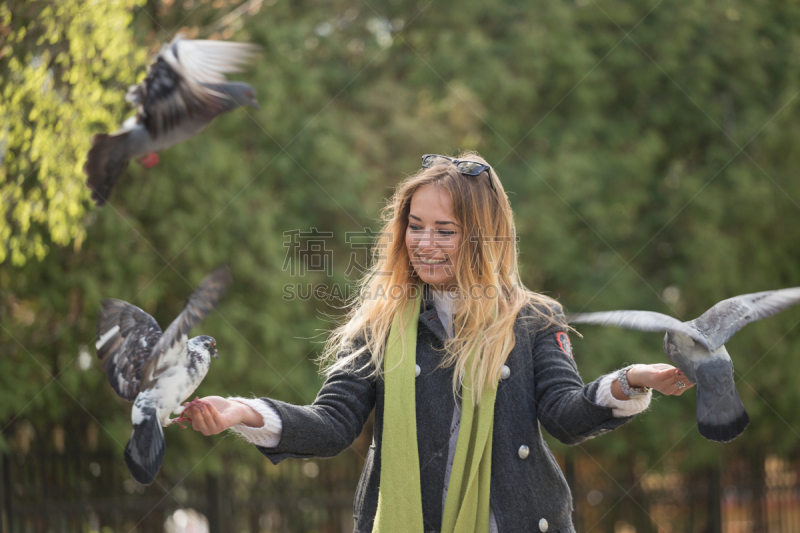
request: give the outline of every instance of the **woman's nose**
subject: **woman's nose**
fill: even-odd
[[[435,247],[435,239],[434,230],[432,229],[429,231],[422,231],[418,241],[418,248],[422,249],[431,248]]]
[[[453,247],[449,236],[443,236],[437,235],[434,229],[422,232],[417,242],[417,246],[420,251],[435,250],[440,250],[447,252]]]
[[[420,236],[417,242],[417,247],[422,251],[437,247],[438,241],[437,243],[436,235],[433,229],[429,231],[423,231]]]

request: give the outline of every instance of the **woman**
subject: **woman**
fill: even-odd
[[[634,365],[584,386],[573,360],[563,313],[557,301],[524,288],[519,277],[513,214],[496,172],[477,154],[469,151],[454,159],[442,156],[423,156],[423,169],[402,182],[384,213],[384,223],[371,270],[363,277],[358,297],[344,324],[332,333],[323,355],[328,377],[312,406],[294,406],[276,400],[208,397],[209,408],[191,407],[186,413],[195,429],[208,436],[231,428],[253,443],[275,464],[289,457],[331,457],[346,449],[358,436],[372,409],[376,409],[373,440],[355,496],[355,532],[425,531],[462,532],[573,531],[571,495],[565,479],[541,435],[539,422],[559,441],[573,445],[621,426],[650,404],[650,387],[672,396],[687,390],[679,370],[667,364]]]

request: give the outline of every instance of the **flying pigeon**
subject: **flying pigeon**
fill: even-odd
[[[215,117],[241,106],[259,107],[252,86],[239,82],[227,82],[224,74],[242,71],[241,67],[253,59],[260,47],[253,44],[204,40],[187,40],[178,35],[170,44],[163,46],[155,60],[148,68],[147,76],[141,84],[129,87],[126,100],[136,108],[136,114],[128,118],[117,132],[111,134],[103,133],[95,135],[84,168],[92,199],[100,206],[105,204],[119,176],[132,158],[136,158],[149,169],[160,161],[157,152],[188,139],[198,133]]]
[[[108,380],[115,392],[125,400],[134,402],[131,414],[133,432],[124,452],[124,458],[134,479],[145,485],[152,483],[163,461],[165,450],[165,442],[162,427],[185,418],[182,413],[188,405],[204,403],[199,400],[181,406],[203,380],[209,368],[211,356],[218,358],[215,339],[204,335],[188,339],[188,332],[209,314],[223,295],[231,280],[229,268],[222,266],[205,278],[189,299],[184,309],[163,333],[154,318],[136,306],[116,299],[103,300],[97,326],[98,330],[97,352],[104,365]],[[182,416],[173,420],[168,417],[173,412]]]
[[[800,287],[742,295],[719,302],[699,317],[691,321],[683,322],[669,316],[650,311],[618,311],[574,314],[568,319],[571,323],[621,327],[634,330],[666,332],[663,345],[664,350],[669,359],[682,370],[691,383],[697,383],[697,416],[699,433],[710,441],[729,442],[739,436],[749,423],[749,418],[735,387],[732,362],[724,344],[746,325],[775,314],[800,302]]]

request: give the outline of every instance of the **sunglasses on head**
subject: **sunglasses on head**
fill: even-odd
[[[459,160],[445,156],[432,154],[422,155],[422,168],[430,168],[440,164],[451,163],[455,166],[457,171],[463,175],[470,176],[477,176],[491,168],[489,165],[473,161],[465,160]],[[496,193],[495,186],[488,171],[487,175],[491,189]]]

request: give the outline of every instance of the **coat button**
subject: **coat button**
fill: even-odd
[[[506,379],[509,377],[511,372],[509,367],[505,365],[504,364],[501,370],[501,379]]]
[[[521,459],[526,459],[529,455],[529,447],[525,445],[522,445],[518,450],[518,454]]]
[[[545,532],[547,531],[549,526],[547,520],[544,518],[540,519],[540,520],[538,525],[541,532]]]
[[[415,377],[417,377],[420,375],[421,371],[421,369],[419,365],[415,365]]]

